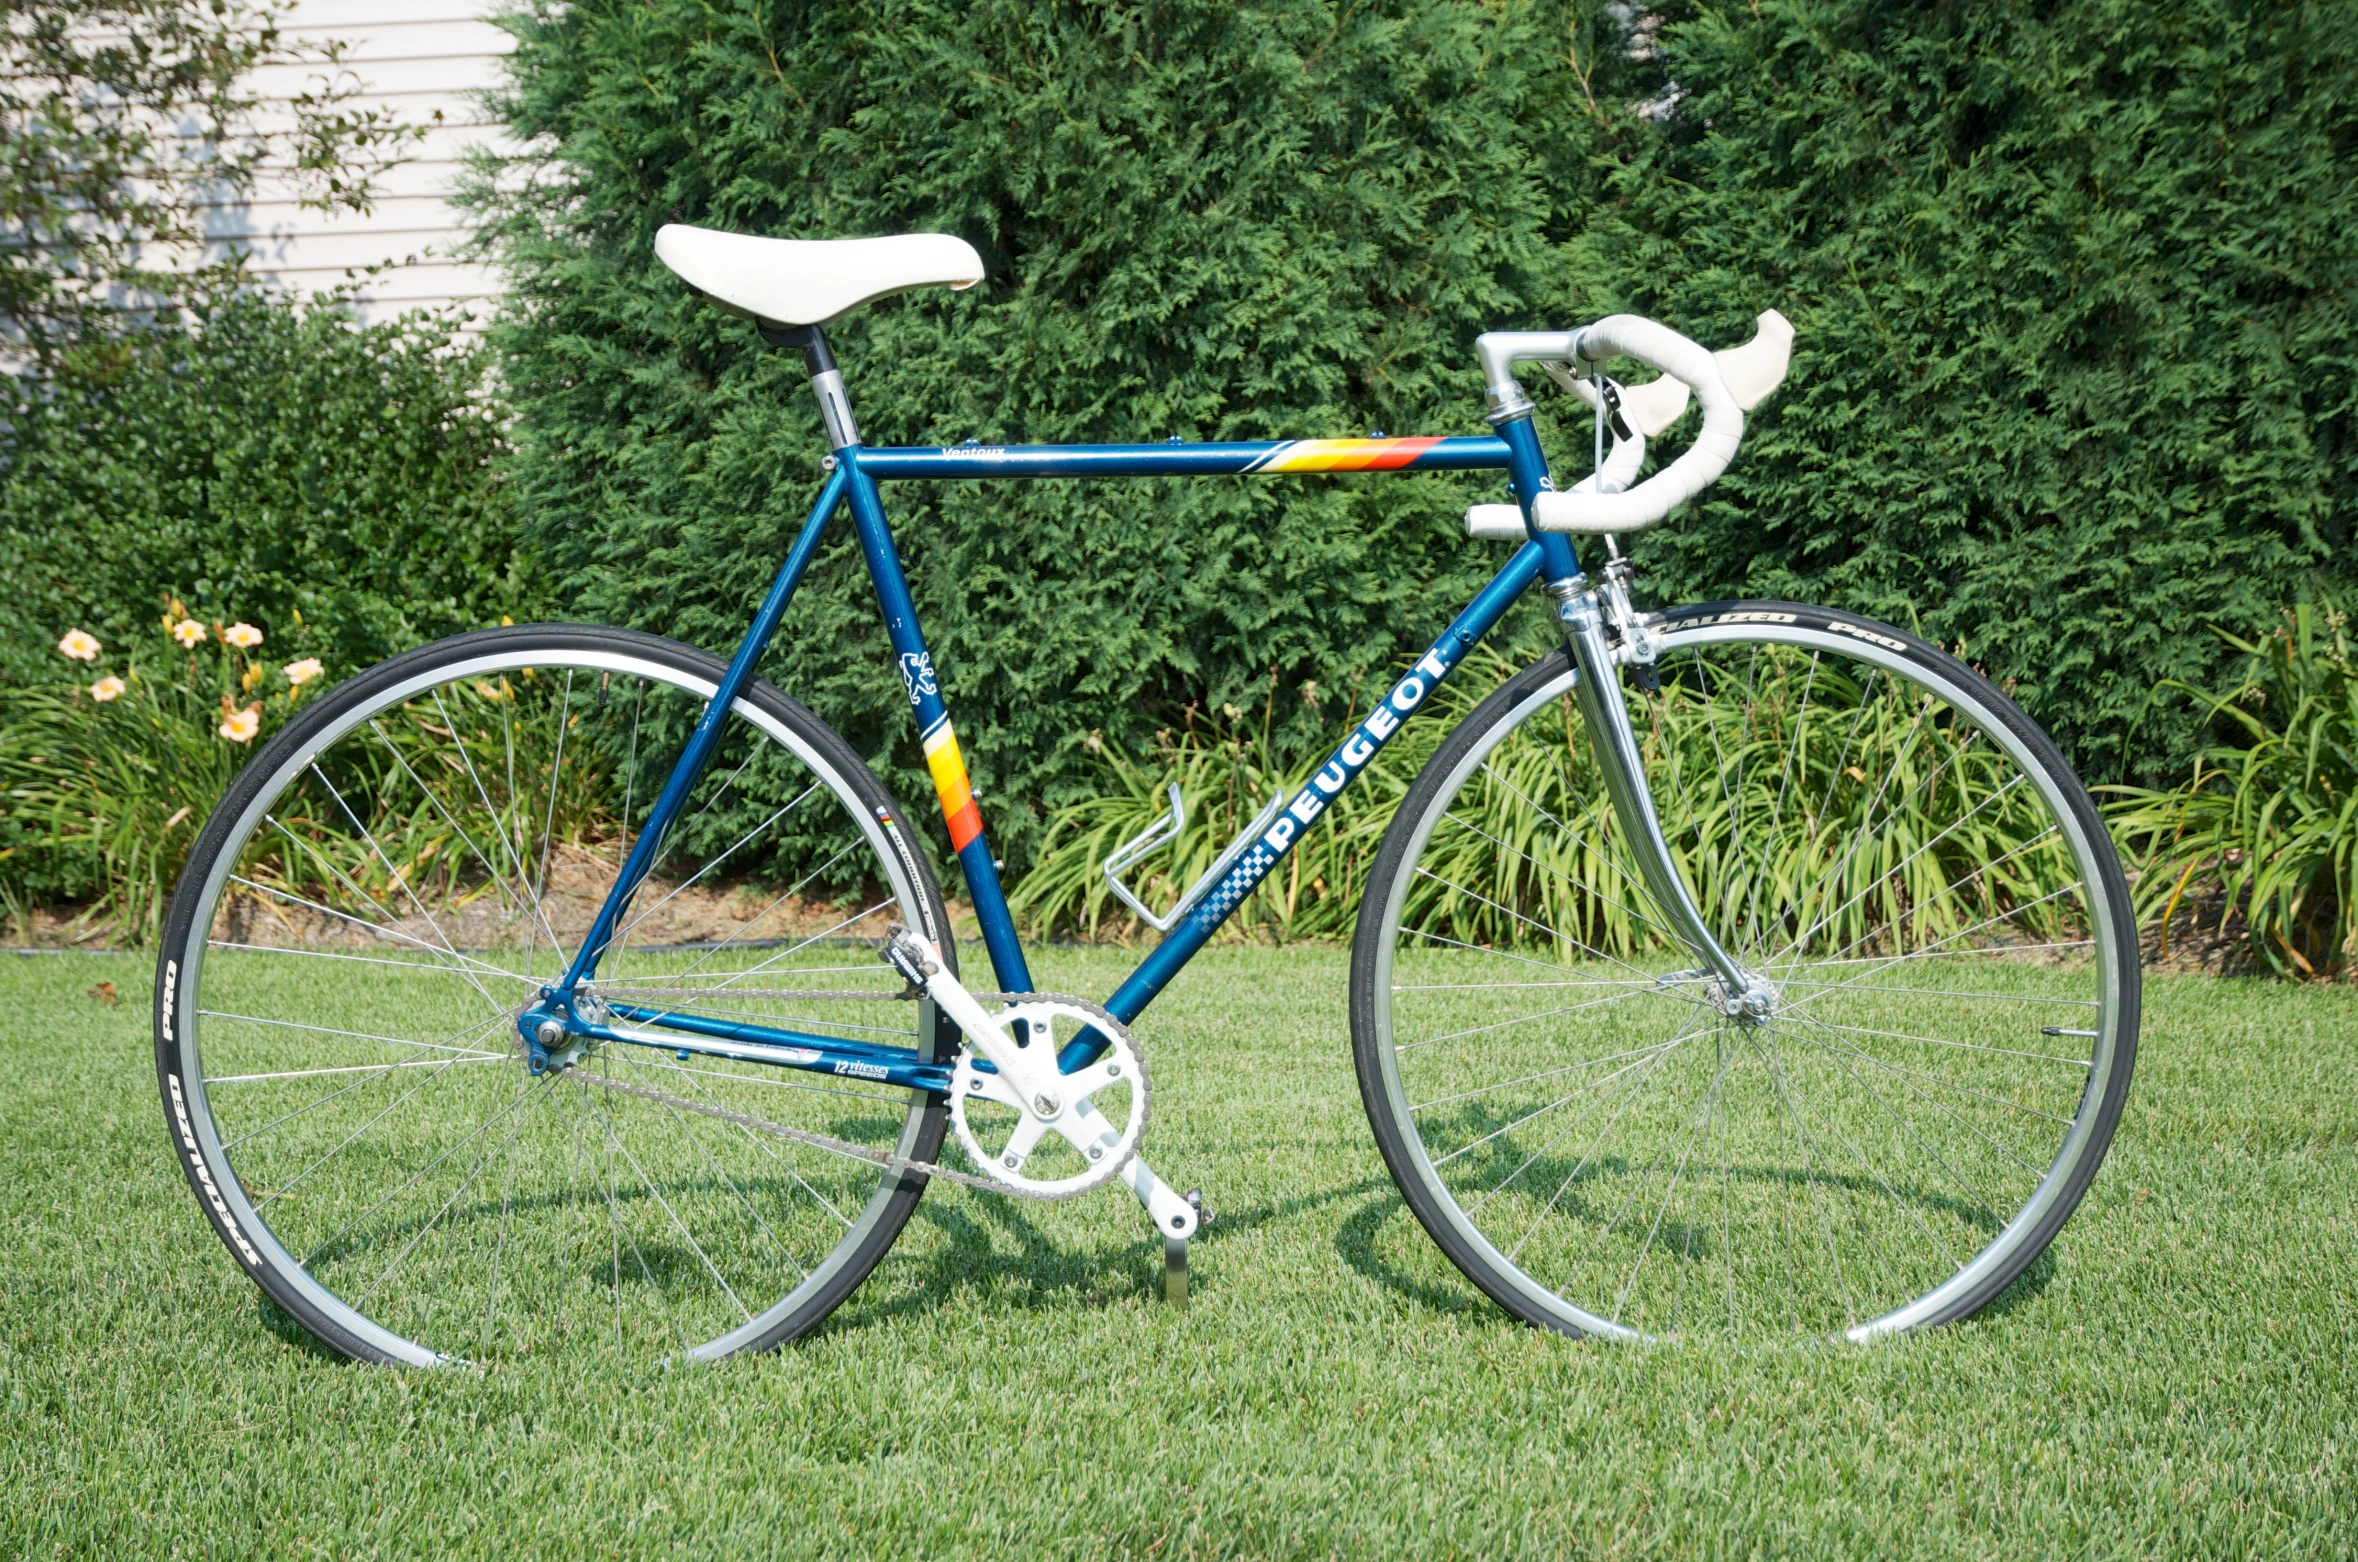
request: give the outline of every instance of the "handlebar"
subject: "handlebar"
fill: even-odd
[[[1703,427],[1690,447],[1669,466],[1635,488],[1616,492],[1637,470],[1646,436],[1658,433],[1683,412],[1686,398],[1672,387],[1641,386],[1626,397],[1625,408],[1638,413],[1628,441],[1618,437],[1602,473],[1567,491],[1541,492],[1531,505],[1531,523],[1546,532],[1617,533],[1637,530],[1661,520],[1721,475],[1740,447],[1745,411],[1759,404],[1781,382],[1789,362],[1793,327],[1772,309],[1759,316],[1756,336],[1744,346],[1715,354],[1657,322],[1633,315],[1615,315],[1573,332],[1488,333],[1476,342],[1496,420],[1522,415],[1533,408],[1511,373],[1516,363],[1537,361],[1593,398],[1571,372],[1586,374],[1617,355],[1637,358],[1692,394],[1703,410]],[[1477,506],[1467,514],[1469,530],[1478,536],[1523,536],[1522,516],[1515,506]]]

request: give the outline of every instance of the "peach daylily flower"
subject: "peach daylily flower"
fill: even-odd
[[[171,626],[171,634],[185,648],[192,649],[206,639],[206,630],[202,624],[192,619],[185,619]]]
[[[260,645],[264,638],[262,631],[242,621],[231,625],[222,631],[222,639],[230,646],[243,650]]]
[[[110,675],[99,680],[90,686],[90,694],[96,702],[110,702],[120,697],[126,690],[126,685],[120,677]]]
[[[285,665],[282,670],[290,685],[298,687],[321,674],[324,669],[319,658],[306,658]]]
[[[260,708],[258,704],[228,711],[217,729],[221,737],[231,742],[243,744],[251,741],[258,731],[260,720]]]
[[[67,658],[86,662],[95,660],[102,650],[101,643],[86,632],[77,628],[70,631],[58,642],[58,649]]]

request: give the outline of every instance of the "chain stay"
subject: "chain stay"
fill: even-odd
[[[780,1124],[708,1102],[698,1102],[671,1093],[576,1069],[569,1071],[573,1077],[609,1090],[873,1164],[885,1170],[911,1172],[929,1178],[939,1178],[973,1189],[1036,1202],[1055,1202],[1093,1191],[1103,1183],[1071,1193],[1035,1191],[890,1152],[884,1152],[818,1132]],[[621,995],[633,1001],[643,996],[713,996],[719,993],[781,1001],[904,1001],[913,996],[909,991],[841,990],[771,990],[708,989],[640,991]],[[1109,1024],[1118,1024],[1102,1007],[1062,994],[977,992],[970,995],[983,1003],[1060,1003],[1091,1012]],[[1145,1071],[1145,1058],[1132,1047],[1142,1077]]]

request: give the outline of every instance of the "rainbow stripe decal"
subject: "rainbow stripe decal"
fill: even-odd
[[[1284,442],[1243,469],[1254,474],[1393,470],[1409,466],[1423,453],[1442,443],[1441,437],[1412,437],[1369,439],[1304,440]]]
[[[951,722],[946,717],[920,740],[935,787],[954,851],[961,851],[980,835],[982,828],[978,809]]]

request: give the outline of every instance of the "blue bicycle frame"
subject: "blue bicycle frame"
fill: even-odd
[[[1385,471],[1505,471],[1528,521],[1532,496],[1551,486],[1546,462],[1528,417],[1508,418],[1493,436],[1056,446],[866,448],[858,441],[825,340],[814,329],[776,344],[804,346],[836,446],[830,475],[564,976],[518,1019],[535,1073],[548,1068],[552,1051],[575,1040],[654,1046],[947,1092],[950,1067],[910,1049],[631,1005],[584,1006],[576,1002],[658,856],[664,837],[712,755],[728,713],[748,682],[836,514],[850,510],[998,987],[1011,993],[1035,990],[886,518],[879,485],[888,480],[1259,475]],[[1103,1005],[1124,1024],[1135,1020],[1536,579],[1560,593],[1579,588],[1582,573],[1567,537],[1535,531],[1344,740],[1203,898],[1188,910]],[[1095,1060],[1104,1042],[1086,1032],[1064,1047],[1059,1064],[1068,1073]]]

